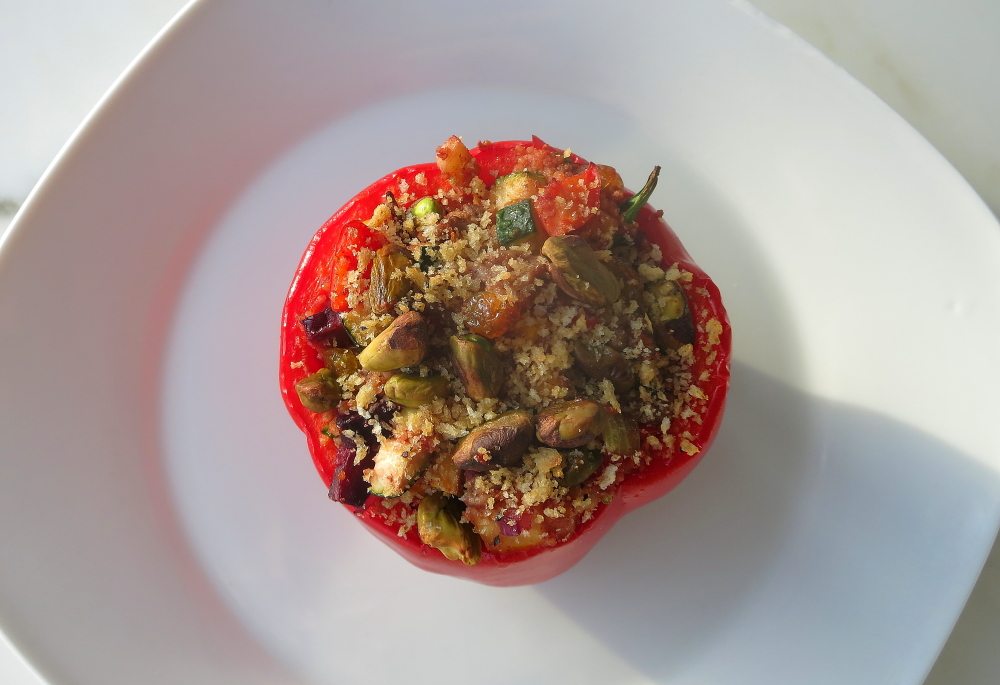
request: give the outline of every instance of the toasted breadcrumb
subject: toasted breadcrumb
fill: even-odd
[[[677,264],[664,265],[661,248],[622,227],[616,201],[607,207],[587,207],[572,199],[555,198],[559,210],[591,219],[580,232],[591,240],[597,260],[615,271],[626,286],[620,298],[599,311],[567,295],[552,278],[550,264],[529,244],[501,245],[497,238],[498,207],[479,175],[435,193],[436,210],[416,218],[402,207],[420,198],[429,182],[422,172],[379,205],[365,222],[412,259],[403,269],[406,286],[387,313],[373,314],[370,302],[373,250],[359,249],[356,267],[346,278],[347,303],[353,316],[352,335],[370,340],[404,312],[417,310],[435,322],[429,351],[420,365],[404,370],[415,377],[442,377],[447,391],[418,409],[401,411],[392,427],[371,414],[390,374],[353,370],[338,377],[343,405],[365,417],[380,443],[407,438],[433,454],[404,497],[384,499],[376,515],[397,528],[401,538],[415,533],[415,507],[425,493],[440,492],[462,500],[462,520],[472,526],[487,547],[497,551],[558,544],[609,502],[626,476],[657,458],[670,459],[675,442],[687,456],[700,452],[690,433],[672,434],[679,422],[701,423],[700,412],[710,398],[699,384],[709,379],[706,370],[693,379],[694,343],[661,347],[647,309],[651,286],[666,281],[690,285],[694,275]],[[457,443],[474,429],[514,408],[538,411],[576,397],[595,400],[609,411],[632,417],[644,428],[646,450],[632,455],[606,454],[599,439],[579,449],[602,455],[600,462],[584,482],[565,488],[567,451],[538,446],[529,449],[520,465],[463,476],[450,459]],[[502,334],[490,336],[505,365],[501,396],[477,400],[470,398],[448,352],[448,338],[453,334],[482,333],[486,326],[476,303],[487,299],[490,311],[517,313]],[[543,175],[549,183],[572,176],[571,151],[558,156],[527,146],[513,168]],[[599,356],[613,349],[623,362],[603,376],[591,377],[581,370],[580,348]],[[706,350],[720,345],[723,327],[719,320],[699,311],[704,324],[697,332],[697,342]],[[357,464],[368,455],[364,440],[345,431],[358,444]],[[610,233],[585,228],[611,225]],[[710,351],[707,364],[715,362],[716,350]],[[619,245],[614,238],[619,233],[626,239]]]

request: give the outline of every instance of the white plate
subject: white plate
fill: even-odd
[[[919,683],[947,635],[977,575],[1000,521],[1000,435],[995,424],[1000,373],[1000,233],[993,218],[955,171],[883,104],[809,49],[739,4],[697,3],[558,4],[408,3],[391,12],[367,4],[216,0],[198,3],[163,34],[74,138],[6,234],[0,259],[2,461],[0,465],[0,613],[6,633],[51,681],[86,684],[414,682],[740,683]],[[453,131],[474,139],[537,135],[618,167],[634,186],[657,161],[667,170],[655,201],[723,290],[735,330],[735,363],[729,412],[715,448],[677,492],[623,520],[577,568],[538,588],[496,589],[420,573],[368,535],[327,498],[276,390],[277,320],[292,269],[313,230],[352,193],[391,168],[429,159],[434,145]]]

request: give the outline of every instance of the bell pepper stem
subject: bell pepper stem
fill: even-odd
[[[655,166],[644,185],[639,192],[634,195],[621,205],[622,216],[626,222],[634,222],[642,206],[646,204],[656,186],[661,167]]]

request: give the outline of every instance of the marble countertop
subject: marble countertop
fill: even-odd
[[[908,0],[842,0],[834,4],[810,0],[754,0],[755,5],[805,38],[880,96],[937,147],[1000,216],[1000,89],[995,86],[1000,69],[1000,4],[992,0],[957,0],[947,3],[913,3]],[[122,70],[182,5],[185,0],[35,0],[5,3],[0,29],[0,85],[3,89],[5,106],[0,108],[0,232],[6,228],[20,204],[70,134]],[[983,685],[1000,682],[1000,651],[995,647],[1000,634],[1000,545],[995,545],[977,586],[926,685]],[[39,685],[43,683],[0,637],[0,681],[9,685]]]

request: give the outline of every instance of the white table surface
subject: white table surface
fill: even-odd
[[[927,137],[970,182],[998,215],[1000,204],[1000,81],[1000,3],[995,0],[958,0],[916,3],[911,0],[839,0],[836,4],[814,0],[755,0],[754,5],[794,30],[869,87]],[[181,0],[0,0],[0,145],[0,232],[4,229],[25,197],[67,138],[127,64],[185,2]],[[927,685],[992,685],[1000,681],[1000,544],[996,546],[957,626],[928,679]],[[39,679],[0,636],[0,683],[7,685],[43,685]]]

